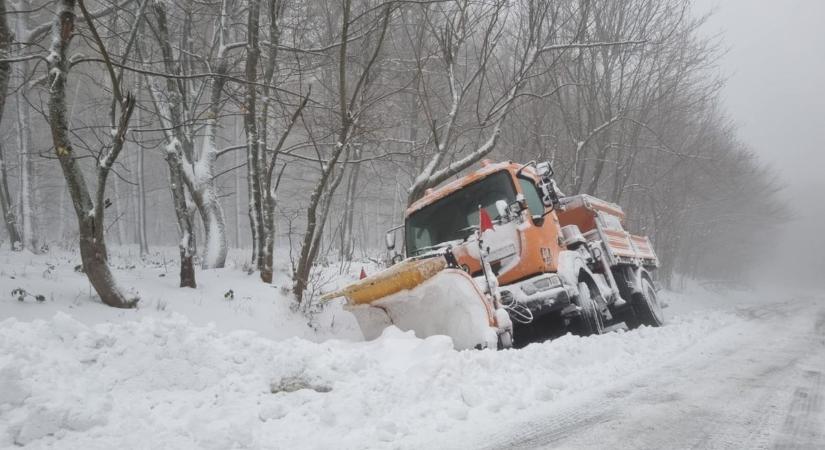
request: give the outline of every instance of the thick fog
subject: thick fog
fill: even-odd
[[[782,196],[789,204],[793,212],[792,220],[784,226],[784,232],[764,244],[765,263],[760,270],[760,276],[775,277],[775,268],[781,268],[781,277],[791,277],[797,283],[825,284],[825,175],[825,153],[823,146],[825,139],[825,2],[819,0],[791,0],[782,2],[759,0],[699,0],[696,9],[714,12],[706,26],[708,33],[721,36],[727,51],[719,63],[728,80],[723,92],[729,113],[738,125],[740,137],[765,161],[777,170],[786,186]]]

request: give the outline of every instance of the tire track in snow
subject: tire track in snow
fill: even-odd
[[[825,411],[823,411],[823,397],[825,393],[825,377],[822,370],[812,369],[806,369],[801,378],[801,383],[794,390],[790,400],[780,434],[774,443],[773,448],[785,450],[796,449],[815,449],[822,448],[825,441]],[[825,310],[819,314],[814,327],[814,341],[818,341],[820,354],[825,351]]]
[[[823,437],[823,424],[821,420],[823,400],[823,375],[821,371],[807,370],[803,378],[804,384],[795,388],[792,397],[780,436],[775,443],[773,447],[777,449],[813,449],[822,448],[824,441]]]
[[[737,314],[748,322],[746,327],[714,334],[707,342],[689,350],[683,357],[654,368],[632,381],[603,392],[600,398],[579,399],[577,403],[560,408],[542,420],[532,420],[502,439],[494,439],[489,448],[732,448],[825,448],[825,421],[822,414],[825,362],[822,346],[825,329],[825,304],[807,301],[793,301],[738,309]]]

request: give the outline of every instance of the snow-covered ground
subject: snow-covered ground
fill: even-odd
[[[233,255],[228,269],[199,271],[197,290],[178,289],[173,251],[141,263],[126,249],[116,249],[112,259],[122,286],[140,292],[141,308],[133,311],[113,310],[94,301],[84,276],[73,271],[79,257],[66,252],[41,255],[0,253],[0,430],[0,447],[24,445],[34,448],[392,448],[565,447],[569,448],[630,447],[660,448],[667,440],[644,441],[644,436],[672,437],[671,446],[735,447],[740,434],[754,437],[751,428],[758,425],[766,430],[754,444],[825,444],[825,420],[822,397],[825,383],[825,296],[802,297],[779,291],[713,292],[694,286],[686,292],[663,294],[670,305],[668,326],[582,338],[570,336],[513,351],[454,351],[448,338],[437,336],[422,340],[393,328],[373,342],[363,342],[351,316],[334,303],[310,320],[289,310],[286,273],[278,274],[274,287],[264,285],[242,270],[244,254]],[[696,440],[727,416],[739,432],[718,432],[726,441]],[[9,292],[19,288],[46,298],[42,303],[29,296],[21,303]],[[744,407],[768,408],[774,409],[736,421]],[[362,265],[353,264],[345,275],[328,275],[331,282],[356,276]],[[727,404],[712,415],[714,400]],[[669,418],[656,415],[665,406]],[[745,402],[755,392],[759,401]]]
[[[355,320],[339,308],[330,308],[314,317],[311,328],[304,317],[289,310],[289,261],[280,261],[272,285],[261,283],[256,273],[251,275],[244,270],[246,260],[251,253],[236,250],[230,251],[226,269],[197,270],[197,289],[179,289],[179,267],[175,248],[160,249],[141,261],[136,247],[110,248],[112,267],[121,288],[141,297],[137,310],[120,310],[106,307],[99,302],[85,275],[74,270],[80,263],[79,253],[55,250],[47,255],[34,255],[27,252],[13,253],[6,250],[0,251],[0,318],[13,317],[25,321],[50,318],[59,310],[86,324],[130,321],[149,317],[166,318],[180,313],[198,326],[213,323],[220,332],[241,329],[256,331],[262,336],[275,339],[299,337],[318,342],[333,337],[348,339],[362,339]],[[338,276],[338,266],[332,267],[320,278],[329,286],[339,281],[356,279],[362,265],[353,262],[349,271],[354,274]],[[30,294],[22,304],[10,293],[19,288]],[[41,303],[34,299],[38,294],[46,299]]]

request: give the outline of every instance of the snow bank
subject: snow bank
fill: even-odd
[[[0,448],[23,444],[33,448],[419,448],[472,447],[481,430],[497,430],[502,422],[545,414],[570,402],[629,381],[681,354],[699,342],[722,338],[721,326],[736,320],[735,301],[696,288],[684,295],[666,294],[668,325],[585,338],[569,336],[516,351],[453,351],[451,340],[442,336],[420,339],[391,327],[376,340],[362,343],[354,318],[333,302],[309,324],[307,317],[289,311],[289,273],[277,271],[274,285],[265,285],[242,269],[248,254],[231,252],[225,269],[197,271],[198,289],[182,289],[177,286],[175,247],[140,261],[134,248],[113,249],[111,263],[121,285],[142,295],[139,309],[125,311],[106,307],[97,300],[84,275],[73,270],[80,258],[75,252],[57,251],[44,255],[0,252]],[[329,289],[357,277],[362,263],[355,263],[347,271],[330,266],[324,274]],[[16,288],[45,297],[42,303],[28,297],[22,302],[7,294]],[[722,303],[729,303],[729,313],[718,312]]]
[[[310,321],[303,315],[290,311],[291,293],[287,262],[279,261],[273,285],[262,283],[257,274],[243,270],[249,252],[232,250],[225,269],[196,270],[197,289],[179,288],[177,247],[158,249],[145,259],[138,258],[138,248],[116,247],[110,250],[110,264],[120,286],[130,293],[141,297],[137,310],[124,310],[107,307],[101,303],[84,274],[75,270],[81,263],[79,253],[53,249],[51,253],[35,255],[27,251],[14,253],[0,249],[0,320],[9,317],[25,320],[46,319],[61,311],[88,325],[138,320],[144,317],[166,318],[176,313],[184,315],[195,324],[204,326],[213,322],[218,330],[228,332],[239,329],[251,330],[271,339],[283,339],[296,336],[315,341],[322,341],[332,337],[362,340],[355,318],[343,310],[340,303],[330,303]],[[357,278],[361,265],[353,263],[349,273],[338,275],[338,267],[329,268],[328,289]],[[20,288],[30,294],[23,303],[8,293]],[[36,302],[34,295],[42,295],[45,301]]]
[[[198,326],[176,313],[164,318],[149,317],[117,323],[86,325],[59,311],[51,319],[26,322],[11,318],[0,322],[0,447],[26,444],[36,448],[413,448],[439,441],[441,435],[468,433],[509,417],[527,414],[534,408],[551,407],[555,401],[607,384],[679,354],[680,350],[706,337],[726,321],[735,320],[729,315],[698,316],[658,329],[647,328],[587,338],[569,336],[516,351],[454,351],[449,338],[437,336],[422,340],[391,327],[374,342],[331,341],[316,343],[297,338],[275,341],[246,330],[224,333],[211,326]]]

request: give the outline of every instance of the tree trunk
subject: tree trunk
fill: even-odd
[[[263,254],[260,260],[260,272],[262,281],[272,283],[273,273],[274,247],[276,231],[275,216],[277,181],[273,184],[273,172],[282,146],[309,98],[309,93],[293,115],[275,148],[269,149],[269,135],[267,127],[270,105],[273,100],[270,94],[270,90],[278,65],[278,46],[280,42],[281,32],[280,23],[285,7],[285,2],[281,0],[268,0],[269,31],[268,62],[264,70],[263,89],[264,99],[260,116],[258,131],[262,145],[259,156],[259,172],[262,177],[260,186],[263,199],[263,208],[262,213],[263,225],[260,230],[263,235]],[[266,157],[271,150],[271,155]]]
[[[125,215],[125,209],[121,212],[120,202],[119,181],[116,175],[113,180],[112,193],[112,211],[115,223],[109,226],[115,225],[115,236],[117,245],[122,245],[125,243],[124,239],[126,234],[125,227],[125,222],[123,219]]]
[[[264,224],[263,228],[264,232],[263,239],[264,237],[263,254],[261,260],[260,272],[261,280],[266,283],[271,283],[273,278],[273,265],[274,253],[275,231],[275,214],[274,214],[276,202],[274,195],[266,195],[263,214]]]
[[[143,148],[139,140],[139,135],[135,135],[136,173],[137,182],[136,185],[136,212],[137,218],[136,231],[139,248],[140,256],[145,257],[149,252],[148,240],[146,226],[146,198],[144,157]],[[137,122],[140,123],[140,109],[137,112]]]
[[[202,269],[224,268],[227,252],[225,222],[223,211],[219,202],[214,185],[193,193],[193,198],[198,208],[204,227],[204,247]]]
[[[369,83],[369,76],[382,48],[392,13],[391,5],[384,6],[381,28],[376,31],[379,35],[370,58],[361,70],[353,89],[349,91],[347,81],[347,70],[348,66],[347,49],[350,28],[351,0],[344,0],[343,7],[337,69],[337,93],[338,119],[340,123],[337,139],[328,161],[322,164],[321,176],[312,193],[307,210],[307,223],[302,242],[301,253],[297,267],[293,275],[293,292],[296,306],[306,306],[304,294],[309,284],[309,277],[317,255],[333,196],[341,181],[345,172],[342,167],[336,174],[336,166],[343,156],[345,164],[349,157],[350,145],[357,119],[353,112],[361,108],[365,88]],[[321,214],[317,213],[321,205]]]
[[[0,0],[0,60],[8,59],[11,55],[11,48],[12,34],[7,21],[6,0]],[[0,119],[1,121],[6,101],[7,89],[11,72],[11,62],[0,62]]]
[[[591,179],[585,192],[590,195],[597,196],[598,194],[598,189],[602,174],[604,170],[606,160],[609,147],[608,141],[601,139],[599,139],[601,145],[598,150]]]
[[[186,271],[194,287],[194,275],[188,267],[192,266],[191,259],[194,255],[194,225],[186,201],[187,190],[201,216],[206,236],[202,265],[204,269],[224,267],[227,251],[225,227],[223,211],[219,202],[214,177],[214,167],[217,156],[215,137],[217,130],[217,118],[220,111],[220,98],[225,80],[220,76],[216,76],[213,81],[209,110],[202,147],[196,158],[191,130],[186,124],[185,113],[187,106],[184,102],[186,88],[171,77],[165,78],[167,95],[164,99],[154,87],[150,88],[153,100],[160,113],[159,117],[167,131],[167,161],[170,166],[173,195],[181,236],[181,275]],[[164,64],[168,73],[173,74],[180,71],[172,50],[167,22],[166,4],[159,2],[153,4],[158,32],[156,36],[164,57]],[[221,60],[215,73],[226,73],[227,61]],[[187,285],[182,275],[182,286]],[[221,8],[226,7],[225,1]]]
[[[342,168],[338,173],[334,174],[335,166],[341,154],[349,151],[347,145],[339,145],[336,149],[330,162],[322,174],[321,179],[316,186],[311,196],[307,211],[307,226],[304,234],[298,266],[293,277],[293,292],[298,305],[302,305],[304,301],[304,294],[309,285],[311,270],[319,250],[321,239],[328,215],[329,208],[332,202],[332,196],[343,178],[344,172]],[[339,142],[347,142],[348,138],[349,124],[345,123],[345,130],[341,135]],[[319,205],[322,213],[318,214]]]
[[[48,114],[54,148],[66,181],[78,221],[79,243],[83,268],[90,282],[104,303],[112,307],[131,308],[137,304],[138,299],[127,299],[117,285],[109,269],[104,235],[103,206],[94,203],[86,184],[82,171],[75,158],[69,136],[69,125],[67,120],[66,87],[69,67],[68,50],[74,29],[75,19],[75,0],[61,0],[57,12],[53,27],[53,35],[48,62],[50,91],[48,109]],[[112,160],[116,157],[122,144],[130,115],[134,107],[134,98],[128,97],[122,108],[118,131],[113,148],[109,150]],[[112,161],[108,158],[98,168],[98,178],[102,183],[98,186],[97,199],[103,198],[108,165]]]
[[[341,235],[341,261],[351,261],[354,253],[354,247],[353,226],[355,211],[355,199],[356,195],[360,170],[360,165],[356,164],[350,172],[345,195],[346,196],[343,215],[343,219]],[[354,152],[356,159],[360,159],[360,151],[357,150]]]
[[[249,204],[250,225],[253,237],[253,260],[260,273],[261,280],[266,283],[272,283],[275,233],[275,191],[278,183],[273,185],[273,172],[281,146],[290,132],[297,115],[307,103],[302,103],[288,124],[275,149],[269,149],[267,124],[269,107],[271,101],[270,90],[278,64],[278,46],[280,39],[280,19],[284,9],[284,3],[280,0],[268,0],[269,31],[268,60],[263,72],[263,83],[258,83],[257,68],[260,58],[259,31],[259,20],[261,0],[250,1],[247,29],[247,57],[245,70],[246,86],[245,109],[244,119],[247,141]],[[262,105],[260,114],[257,113],[257,84],[261,84]]]
[[[21,236],[17,227],[15,213],[8,187],[6,161],[4,157],[2,145],[0,145],[0,205],[11,246],[13,250],[22,250],[22,245]],[[0,59],[5,59],[10,56],[11,38],[12,40],[11,31],[8,25],[5,0],[0,0]],[[11,63],[5,62],[0,62],[0,123],[2,123],[3,112],[6,104],[7,92],[11,70]]]
[[[34,253],[40,252],[36,221],[37,215],[35,209],[38,203],[34,189],[36,185],[35,178],[34,162],[32,156],[31,114],[29,105],[22,101],[23,93],[22,87],[15,96],[17,111],[17,121],[18,149],[20,164],[19,213],[21,237],[24,246]],[[30,26],[28,17],[17,17],[16,22],[15,33],[19,36],[23,35]],[[25,76],[29,73],[29,65],[26,60],[18,64],[21,80],[25,80]],[[18,8],[29,9],[30,5],[28,1],[20,1]]]
[[[7,178],[7,170],[2,145],[0,145],[0,205],[2,209],[3,216],[9,238],[11,249],[15,251],[19,251],[23,249],[22,239],[17,226],[16,220],[15,209],[11,202],[11,198],[9,192]]]
[[[214,168],[217,151],[215,139],[217,131],[217,118],[209,118],[207,124],[203,144],[204,148],[200,151],[200,159],[194,162],[192,171],[187,184],[200,214],[204,228],[204,247],[202,269],[224,268],[227,252],[225,221],[223,210],[218,197],[214,176]],[[213,105],[218,104],[215,99]]]
[[[23,243],[26,248],[35,253],[39,252],[39,241],[36,230],[36,214],[34,209],[37,202],[34,191],[35,179],[34,163],[31,157],[31,123],[29,107],[20,100],[20,93],[17,97],[18,119],[17,123],[20,167],[20,184],[19,195],[20,215]]]
[[[170,161],[168,164],[170,172],[170,185],[176,217],[178,225],[180,239],[178,244],[180,257],[180,287],[186,287],[195,288],[196,284],[193,259],[196,253],[196,245],[193,219],[186,202],[186,188],[179,170],[179,164]],[[167,158],[171,157],[172,153],[168,153]]]
[[[261,146],[257,123],[257,94],[256,89],[258,60],[260,55],[259,40],[259,30],[260,0],[250,0],[248,11],[245,77],[246,84],[245,89],[244,124],[247,147],[247,166],[250,228],[253,240],[253,262],[258,269],[263,268],[264,249],[265,245],[263,209],[264,208],[261,189],[264,164],[262,164]],[[271,273],[267,274],[261,273],[262,279],[266,282],[271,282]]]
[[[236,248],[242,248],[241,234],[242,212],[244,202],[241,201],[241,185],[242,171],[236,170],[234,173],[234,186],[235,194],[234,213],[235,217],[234,236],[234,244]],[[241,167],[241,159],[240,152],[235,151],[234,166]]]
[[[140,256],[145,257],[149,252],[147,231],[146,206],[146,196],[143,148],[138,147],[136,152],[137,156],[137,184],[136,188],[137,192],[136,200],[137,206],[137,225],[136,225]]]

